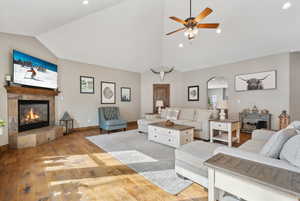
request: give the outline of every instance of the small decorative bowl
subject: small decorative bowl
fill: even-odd
[[[167,126],[170,127],[175,125],[172,121],[168,120],[164,123],[166,127]]]

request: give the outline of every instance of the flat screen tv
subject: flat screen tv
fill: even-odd
[[[13,78],[13,82],[18,84],[37,87],[53,89],[57,89],[57,65],[48,62],[32,56],[28,55],[14,49],[13,54],[13,65],[14,69]]]

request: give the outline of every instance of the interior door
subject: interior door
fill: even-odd
[[[157,100],[163,100],[164,107],[169,107],[170,105],[170,85],[168,84],[154,84],[153,87],[153,112],[156,113],[158,112],[158,109],[155,105]]]

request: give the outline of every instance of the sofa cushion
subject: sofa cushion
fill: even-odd
[[[202,124],[203,123],[194,121],[186,120],[177,120],[173,122],[176,124],[184,125],[186,126],[190,126],[194,127],[194,129],[198,130],[202,130]]]
[[[174,109],[169,108],[167,111],[167,119],[170,120],[178,120],[178,118],[180,110]]]
[[[280,154],[280,158],[281,160],[285,160],[298,167],[300,167],[300,134],[289,139],[284,145]]]
[[[203,169],[208,169],[202,163],[211,157],[212,157],[215,149],[225,145],[211,143],[200,141],[194,141],[194,142],[186,144],[179,148],[175,150],[175,156],[176,160],[178,160],[186,162],[186,163]]]
[[[139,120],[138,121],[138,125],[147,125],[155,123],[157,123],[165,121],[166,120],[160,119],[141,119]]]
[[[166,119],[167,117],[167,109],[162,109],[160,115],[160,116],[162,119]]]
[[[127,124],[127,122],[123,120],[109,120],[105,122],[105,125],[110,126],[114,126]]]
[[[180,112],[179,116],[179,120],[191,120],[191,122],[194,118],[195,110],[193,109],[181,109]]]
[[[267,140],[249,140],[243,144],[240,147],[239,145],[239,149],[249,152],[255,153],[259,153],[264,146],[266,144]]]
[[[285,129],[281,130],[276,133],[269,139],[260,152],[260,154],[261,154],[267,157],[274,158],[279,158],[280,153],[283,146],[290,138],[296,135],[297,135],[296,129]]]
[[[300,121],[294,121],[286,128],[292,128],[296,129],[298,134],[300,134]]]
[[[212,114],[212,111],[211,110],[197,109],[196,109],[194,117],[194,121],[196,121],[200,122],[204,120],[209,120]]]

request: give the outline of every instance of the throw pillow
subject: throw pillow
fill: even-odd
[[[197,111],[196,109],[195,121],[200,122],[204,120],[209,120],[212,114],[212,112],[213,111],[209,110],[198,109]]]
[[[284,145],[280,154],[280,158],[281,160],[285,160],[298,167],[300,167],[300,135],[296,135],[288,140]]]
[[[181,111],[173,109],[168,109],[167,114],[167,119],[170,120],[178,120],[179,112]]]
[[[181,109],[180,112],[179,119],[182,120],[188,120],[192,121],[194,118],[195,110],[193,109]]]
[[[274,158],[278,159],[283,146],[290,138],[296,135],[297,135],[296,129],[283,129],[272,135],[272,136],[263,147],[259,154],[261,154],[267,157]]]
[[[300,134],[300,121],[294,121],[286,128],[293,128],[297,130],[298,134]]]

